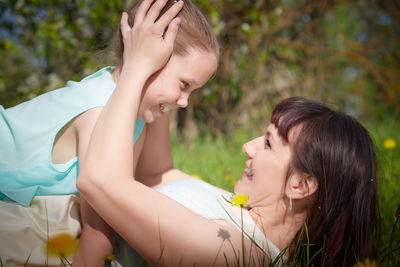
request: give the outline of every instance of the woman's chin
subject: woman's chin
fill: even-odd
[[[242,194],[243,192],[243,179],[242,179],[240,180],[239,180],[235,183],[234,188],[234,193],[237,194]]]

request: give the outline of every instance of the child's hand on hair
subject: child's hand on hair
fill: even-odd
[[[157,18],[168,0],[158,0],[152,5],[153,0],[144,0],[140,5],[138,10],[134,19],[134,24],[132,28],[128,25],[128,15],[124,12],[121,19],[121,30],[124,44],[123,67],[135,66],[134,69],[143,71],[149,76],[163,67],[168,61],[172,53],[175,39],[179,28],[180,18],[175,18],[183,6],[183,1],[178,1],[156,21]]]

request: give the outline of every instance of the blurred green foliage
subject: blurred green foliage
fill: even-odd
[[[269,107],[286,97],[297,95],[308,96],[338,104],[344,110],[360,118],[380,119],[388,112],[399,112],[400,88],[400,3],[393,0],[251,0],[193,0],[207,16],[219,38],[222,46],[219,70],[215,78],[191,98],[191,106],[186,110],[179,111],[178,117],[180,130],[194,125],[205,126],[213,131],[229,135],[236,128],[263,124]],[[63,86],[67,80],[78,80],[106,64],[113,64],[112,45],[118,30],[121,11],[132,5],[131,1],[79,0],[0,0],[0,102],[3,106],[8,107],[50,90]]]

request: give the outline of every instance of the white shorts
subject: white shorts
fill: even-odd
[[[79,207],[79,198],[74,195],[62,195],[58,196],[37,196],[32,201],[30,207],[25,207],[11,201],[4,200],[0,201],[0,255],[3,266],[63,266],[59,258],[52,256],[47,256],[45,247],[48,238],[63,233],[67,233],[74,237],[78,237],[81,231]],[[72,263],[72,255],[67,259]],[[29,256],[28,265],[25,264]]]

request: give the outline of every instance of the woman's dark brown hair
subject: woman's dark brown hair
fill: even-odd
[[[306,221],[309,237],[310,247],[300,247],[300,251],[309,249],[311,257],[316,254],[312,263],[316,266],[324,264],[328,266],[345,265],[353,265],[357,259],[363,259],[369,256],[370,240],[376,228],[376,223],[378,215],[376,160],[373,142],[364,127],[353,118],[341,112],[333,110],[318,101],[298,97],[286,99],[276,106],[271,117],[271,121],[278,129],[278,133],[288,143],[288,132],[296,126],[297,137],[291,142],[293,154],[290,165],[290,169],[309,174],[318,181],[318,190],[316,194],[316,200]],[[293,243],[297,240],[303,227],[298,233]],[[322,252],[316,253],[322,248]]]
[[[182,10],[177,14],[181,19],[180,27],[174,44],[174,49],[173,53],[182,56],[187,55],[190,48],[198,49],[202,51],[214,53],[218,60],[220,47],[216,36],[209,23],[199,9],[189,0],[180,0],[185,2]],[[128,22],[131,27],[133,26],[135,14],[141,2],[140,0],[127,11],[129,17]],[[117,56],[121,67],[123,63],[122,58],[124,48],[121,31],[119,37],[119,47],[117,52]],[[158,16],[160,17],[174,4],[174,0],[169,0]]]

